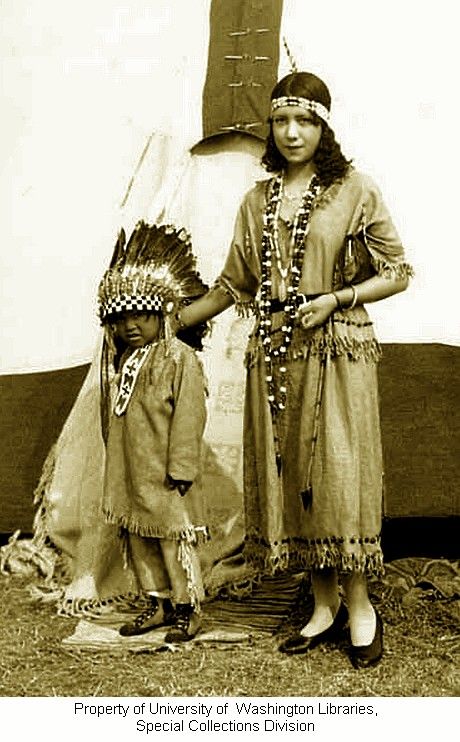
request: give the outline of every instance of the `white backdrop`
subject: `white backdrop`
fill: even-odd
[[[98,330],[94,295],[123,218],[119,206],[150,132],[165,133],[173,142],[178,156],[201,137],[201,101],[207,61],[210,0],[131,0],[129,6],[117,0],[3,0],[1,7],[1,53],[3,61],[0,210],[1,226],[0,374],[64,368],[91,360]],[[332,124],[347,156],[378,180],[418,275],[408,292],[372,308],[382,342],[460,342],[457,295],[460,264],[457,222],[457,175],[459,168],[456,0],[384,0],[322,0],[284,0],[282,29],[301,68],[317,72],[330,86],[334,102]],[[280,76],[289,70],[281,52]]]

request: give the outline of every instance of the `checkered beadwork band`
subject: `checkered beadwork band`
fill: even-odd
[[[100,309],[100,314],[101,320],[105,320],[108,316],[130,312],[158,312],[162,311],[163,304],[162,299],[157,295],[149,296],[121,295],[101,304]]]
[[[330,112],[325,106],[317,101],[312,100],[301,97],[287,96],[278,98],[271,100],[271,111],[272,115],[277,109],[287,106],[298,106],[308,111],[312,111],[315,113],[325,121],[328,122],[330,118]]]

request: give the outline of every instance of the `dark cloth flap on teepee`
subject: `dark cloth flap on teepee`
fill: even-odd
[[[232,131],[242,132],[264,139],[268,133],[267,120],[269,113],[269,102],[271,91],[277,79],[279,56],[279,35],[283,0],[212,0],[210,16],[210,36],[207,74],[203,94],[203,138]]]

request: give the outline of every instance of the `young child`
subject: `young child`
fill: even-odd
[[[120,627],[120,635],[133,636],[167,625],[166,642],[185,642],[197,634],[200,624],[200,607],[203,591],[196,545],[208,535],[201,513],[199,478],[202,438],[206,419],[204,375],[195,351],[202,348],[202,339],[209,327],[205,324],[181,339],[172,335],[169,328],[170,320],[184,304],[205,293],[207,288],[197,273],[188,235],[169,226],[150,226],[140,222],[125,249],[123,232],[118,242],[111,265],[102,278],[98,294],[100,320],[107,330],[102,378],[111,380],[102,387],[102,397],[110,405],[106,429],[106,464],[102,509],[107,522],[119,526],[126,555],[142,590],[150,595],[150,606],[133,621]]]

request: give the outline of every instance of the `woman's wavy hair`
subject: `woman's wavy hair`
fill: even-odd
[[[313,159],[316,166],[317,175],[321,183],[326,187],[345,175],[351,164],[351,160],[347,160],[343,154],[332,130],[327,123],[312,111],[313,122],[323,128],[319,144]],[[271,95],[272,100],[281,97],[301,97],[319,102],[329,110],[331,106],[331,97],[328,89],[324,82],[312,73],[304,72],[290,73],[280,80],[274,88]],[[272,123],[270,118],[270,130],[267,138],[266,149],[262,158],[262,164],[268,172],[280,172],[284,170],[287,163],[276,146],[272,129]]]

